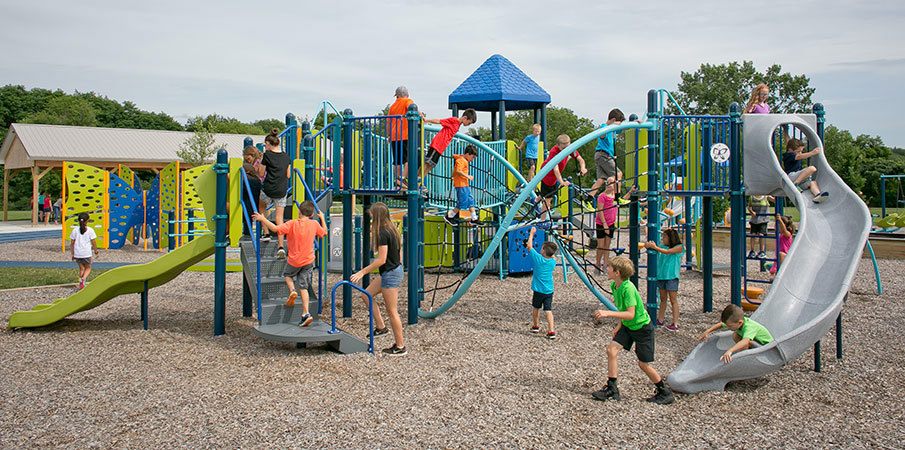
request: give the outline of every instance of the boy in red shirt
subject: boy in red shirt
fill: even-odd
[[[562,178],[562,173],[570,159],[576,159],[580,166],[580,175],[587,174],[586,163],[577,150],[576,150],[563,160],[549,172],[543,178],[540,185],[540,196],[545,202],[545,211],[549,216],[552,205],[552,201],[561,186],[568,186],[570,182]],[[540,167],[545,166],[562,150],[569,146],[571,142],[570,138],[567,134],[563,134],[557,137],[557,144],[551,148],[549,154]]]
[[[468,209],[471,215],[470,220],[474,222],[478,220],[474,207],[475,203],[470,190],[469,181],[475,179],[468,172],[470,162],[474,160],[477,155],[477,150],[473,145],[467,145],[463,154],[454,156],[454,170],[452,178],[457,197],[457,206],[448,213],[446,217],[447,223],[458,217],[460,210]]]
[[[431,142],[428,150],[425,156],[425,166],[424,177],[439,163],[440,158],[461,125],[468,126],[476,122],[476,113],[474,109],[470,108],[465,110],[460,118],[452,117],[445,119],[425,119],[425,122],[442,126],[442,130],[438,132]]]
[[[286,306],[294,306],[295,300],[299,295],[297,289],[301,289],[302,307],[302,314],[299,326],[307,326],[313,321],[313,317],[309,314],[309,296],[316,296],[312,282],[312,274],[315,260],[314,249],[314,241],[316,237],[324,237],[326,233],[325,217],[321,211],[316,212],[320,223],[310,220],[316,209],[314,203],[310,201],[304,201],[299,208],[299,218],[284,223],[278,226],[259,213],[253,214],[253,219],[261,222],[272,232],[287,236],[288,255],[283,274],[290,292]]]

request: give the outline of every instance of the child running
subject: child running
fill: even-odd
[[[532,133],[526,136],[520,144],[517,151],[521,152],[525,148],[525,163],[528,169],[528,175],[527,179],[530,180],[534,177],[535,173],[539,149],[539,141],[542,128],[540,124],[534,124],[532,128]]]
[[[473,145],[467,145],[463,154],[454,156],[454,170],[452,179],[456,194],[457,200],[457,206],[447,213],[445,219],[449,223],[458,218],[459,212],[467,209],[470,213],[470,220],[474,222],[478,221],[478,217],[475,211],[475,203],[470,190],[469,181],[474,180],[473,176],[469,175],[469,163],[473,161],[477,155],[477,150]]]
[[[542,307],[546,317],[548,327],[547,338],[553,340],[557,338],[554,326],[554,319],[552,311],[553,289],[553,272],[556,265],[556,260],[552,258],[556,251],[556,245],[551,242],[543,242],[540,254],[534,249],[533,244],[536,228],[531,227],[526,245],[533,262],[532,287],[533,294],[532,301],[533,310],[532,315],[532,326],[530,330],[533,333],[539,333],[539,312]]]
[[[368,212],[371,218],[370,246],[372,251],[377,250],[377,258],[368,265],[351,276],[350,281],[358,284],[366,275],[378,267],[379,275],[370,282],[366,288],[373,298],[379,293],[382,294],[394,337],[394,344],[390,347],[382,350],[385,354],[397,356],[405,355],[407,351],[403,338],[402,325],[401,319],[398,313],[398,288],[404,278],[404,274],[399,233],[391,219],[388,207],[383,202],[376,202],[369,207]],[[374,336],[386,334],[388,330],[378,307],[374,306],[373,310],[375,323]],[[367,296],[362,293],[362,299],[367,303]]]
[[[72,260],[76,262],[79,268],[79,281],[78,290],[83,289],[91,271],[92,255],[98,256],[96,241],[97,236],[93,228],[87,226],[90,218],[89,213],[83,212],[78,215],[79,228],[73,228],[70,235],[71,245],[70,243]]]
[[[748,203],[748,211],[752,217],[749,221],[750,227],[750,234],[761,237],[749,237],[749,246],[750,250],[747,256],[750,259],[762,259],[766,257],[766,244],[764,236],[767,234],[767,225],[769,221],[769,203],[774,201],[774,197],[767,195],[762,195],[758,196],[750,196]],[[755,243],[760,252],[755,252]]]
[[[294,306],[295,300],[299,295],[301,289],[302,313],[299,326],[308,326],[314,319],[309,313],[309,296],[316,299],[316,294],[313,287],[312,276],[315,261],[314,246],[315,238],[326,236],[326,225],[323,213],[318,210],[317,215],[320,223],[314,222],[311,218],[317,209],[312,201],[304,201],[299,208],[299,218],[277,225],[271,222],[261,213],[254,213],[253,219],[261,222],[272,232],[287,236],[289,253],[283,273],[288,288],[290,292],[289,297],[285,305],[289,307]]]
[[[636,287],[629,279],[634,274],[634,267],[628,258],[620,256],[612,259],[607,266],[607,277],[612,280],[611,287],[615,305],[618,311],[596,310],[593,315],[596,320],[609,317],[620,319],[612,334],[613,340],[606,348],[608,380],[606,386],[591,395],[596,400],[620,400],[620,394],[617,386],[618,364],[618,355],[620,347],[629,350],[635,345],[635,352],[638,358],[638,365],[656,387],[656,394],[646,400],[658,404],[669,404],[674,402],[674,394],[662,378],[650,364],[654,359],[654,331],[647,312]]]
[[[681,257],[684,251],[684,247],[681,241],[679,234],[675,229],[670,228],[663,231],[661,235],[661,241],[665,247],[661,247],[653,241],[649,241],[645,244],[645,248],[661,253],[657,260],[657,282],[661,305],[658,312],[657,326],[663,326],[664,311],[663,302],[667,297],[672,307],[672,323],[664,328],[670,331],[678,331],[678,325],[679,307],[677,297],[681,264]]]
[[[611,242],[615,235],[617,229],[616,224],[618,213],[618,207],[615,203],[616,187],[616,182],[614,177],[609,177],[605,189],[597,198],[597,212],[595,215],[597,245],[596,252],[596,262],[598,271],[602,271],[608,263],[609,252],[611,251]],[[637,188],[633,185],[629,191],[622,197],[627,200]]]
[[[284,221],[284,208],[288,203],[286,198],[290,173],[290,158],[280,147],[279,129],[274,128],[265,138],[265,150],[261,164],[258,168],[258,174],[262,179],[262,187],[259,199],[259,211],[263,213],[270,204],[274,205],[276,226],[281,226]],[[281,259],[286,257],[283,241],[283,235],[279,233],[277,257]]]
[[[814,195],[813,202],[820,203],[829,197],[829,193],[820,191],[816,181],[808,181],[811,177],[816,175],[817,169],[815,166],[802,167],[801,161],[821,153],[823,149],[817,148],[809,152],[802,152],[806,145],[800,140],[792,138],[787,142],[787,150],[782,156],[783,169],[793,181],[794,184],[800,188],[807,188]]]
[[[714,325],[708,329],[699,337],[699,341],[707,341],[711,333],[719,329],[724,327],[734,332],[732,336],[735,344],[727,350],[720,358],[725,364],[730,363],[732,354],[752,347],[752,343],[756,343],[762,345],[766,345],[773,341],[773,337],[765,327],[751,319],[744,316],[744,312],[740,307],[730,304],[721,312],[721,322]]]
[[[424,177],[439,163],[440,158],[456,133],[462,125],[467,127],[476,122],[476,113],[474,109],[468,108],[463,112],[462,116],[458,118],[454,117],[443,119],[425,119],[425,123],[437,124],[442,126],[441,131],[437,133],[430,143],[425,159]]]
[[[777,241],[777,263],[772,266],[770,270],[770,274],[776,274],[780,265],[782,264],[790,249],[796,228],[790,216],[782,216],[778,214],[775,217],[778,236]]]

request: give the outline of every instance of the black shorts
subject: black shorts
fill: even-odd
[[[630,351],[633,344],[635,344],[635,352],[640,362],[649,363],[654,362],[654,328],[649,322],[637,330],[629,330],[626,326],[622,325],[613,339],[613,341],[622,345],[625,350]]]
[[[430,146],[425,156],[425,167],[432,167],[436,166],[439,162],[440,158],[443,153]]]
[[[753,234],[766,235],[767,233],[767,223],[756,224],[754,223],[750,223],[750,233]]]
[[[549,186],[542,182],[540,184],[540,196],[543,198],[553,198],[558,191],[560,186],[558,182],[552,186]]]
[[[394,165],[402,165],[408,162],[408,140],[403,140],[401,141],[390,141],[390,148],[392,153],[392,157]]]
[[[295,287],[297,291],[302,290],[306,290],[313,291],[313,283],[312,281],[314,264],[308,264],[302,267],[297,267],[290,265],[287,261],[283,272],[283,276],[289,278],[293,278]]]
[[[610,227],[603,226],[598,224],[596,230],[596,239],[603,239],[608,237],[614,239],[616,230],[615,224],[608,226]]]
[[[544,311],[551,311],[552,307],[553,293],[546,294],[540,293],[536,291],[533,291],[532,306],[536,309],[543,308]]]

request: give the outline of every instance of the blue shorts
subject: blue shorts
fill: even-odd
[[[475,206],[475,204],[471,194],[470,187],[466,186],[467,187],[456,187],[457,203],[457,208],[460,210],[466,210]]]
[[[533,292],[532,305],[535,309],[539,309],[543,308],[544,311],[551,311],[552,307],[553,293],[546,294],[535,291],[531,291]]]
[[[657,280],[657,286],[659,290],[674,291],[678,291],[679,283],[679,279],[677,278],[667,280]]]
[[[387,271],[380,275],[381,281],[381,289],[391,289],[398,288],[402,281],[404,277],[404,270],[402,265],[400,265],[395,268],[391,270]]]

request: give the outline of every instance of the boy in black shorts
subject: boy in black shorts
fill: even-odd
[[[748,202],[748,211],[752,217],[749,219],[751,237],[749,239],[749,246],[750,250],[747,256],[749,259],[766,257],[766,245],[764,237],[767,233],[767,226],[770,219],[769,208],[769,203],[775,200],[772,196],[764,195],[759,196],[750,196]],[[760,251],[755,253],[756,244]],[[761,237],[752,237],[756,235]]]
[[[620,401],[620,394],[617,386],[618,354],[620,347],[629,351],[634,343],[640,368],[656,386],[656,394],[646,400],[658,404],[669,404],[674,402],[674,394],[650,363],[654,361],[654,330],[644,304],[636,287],[629,279],[635,271],[630,259],[623,257],[612,258],[607,267],[607,277],[612,281],[611,286],[617,311],[596,310],[593,317],[597,320],[608,317],[621,319],[613,333],[613,340],[606,349],[608,380],[604,388],[591,394],[594,399],[602,401],[611,399]]]
[[[437,133],[431,142],[425,157],[424,177],[440,162],[438,161],[456,133],[462,125],[467,127],[476,122],[476,111],[470,108],[465,110],[460,118],[452,117],[444,119],[425,119],[425,123],[437,124],[442,126],[441,131]]]

